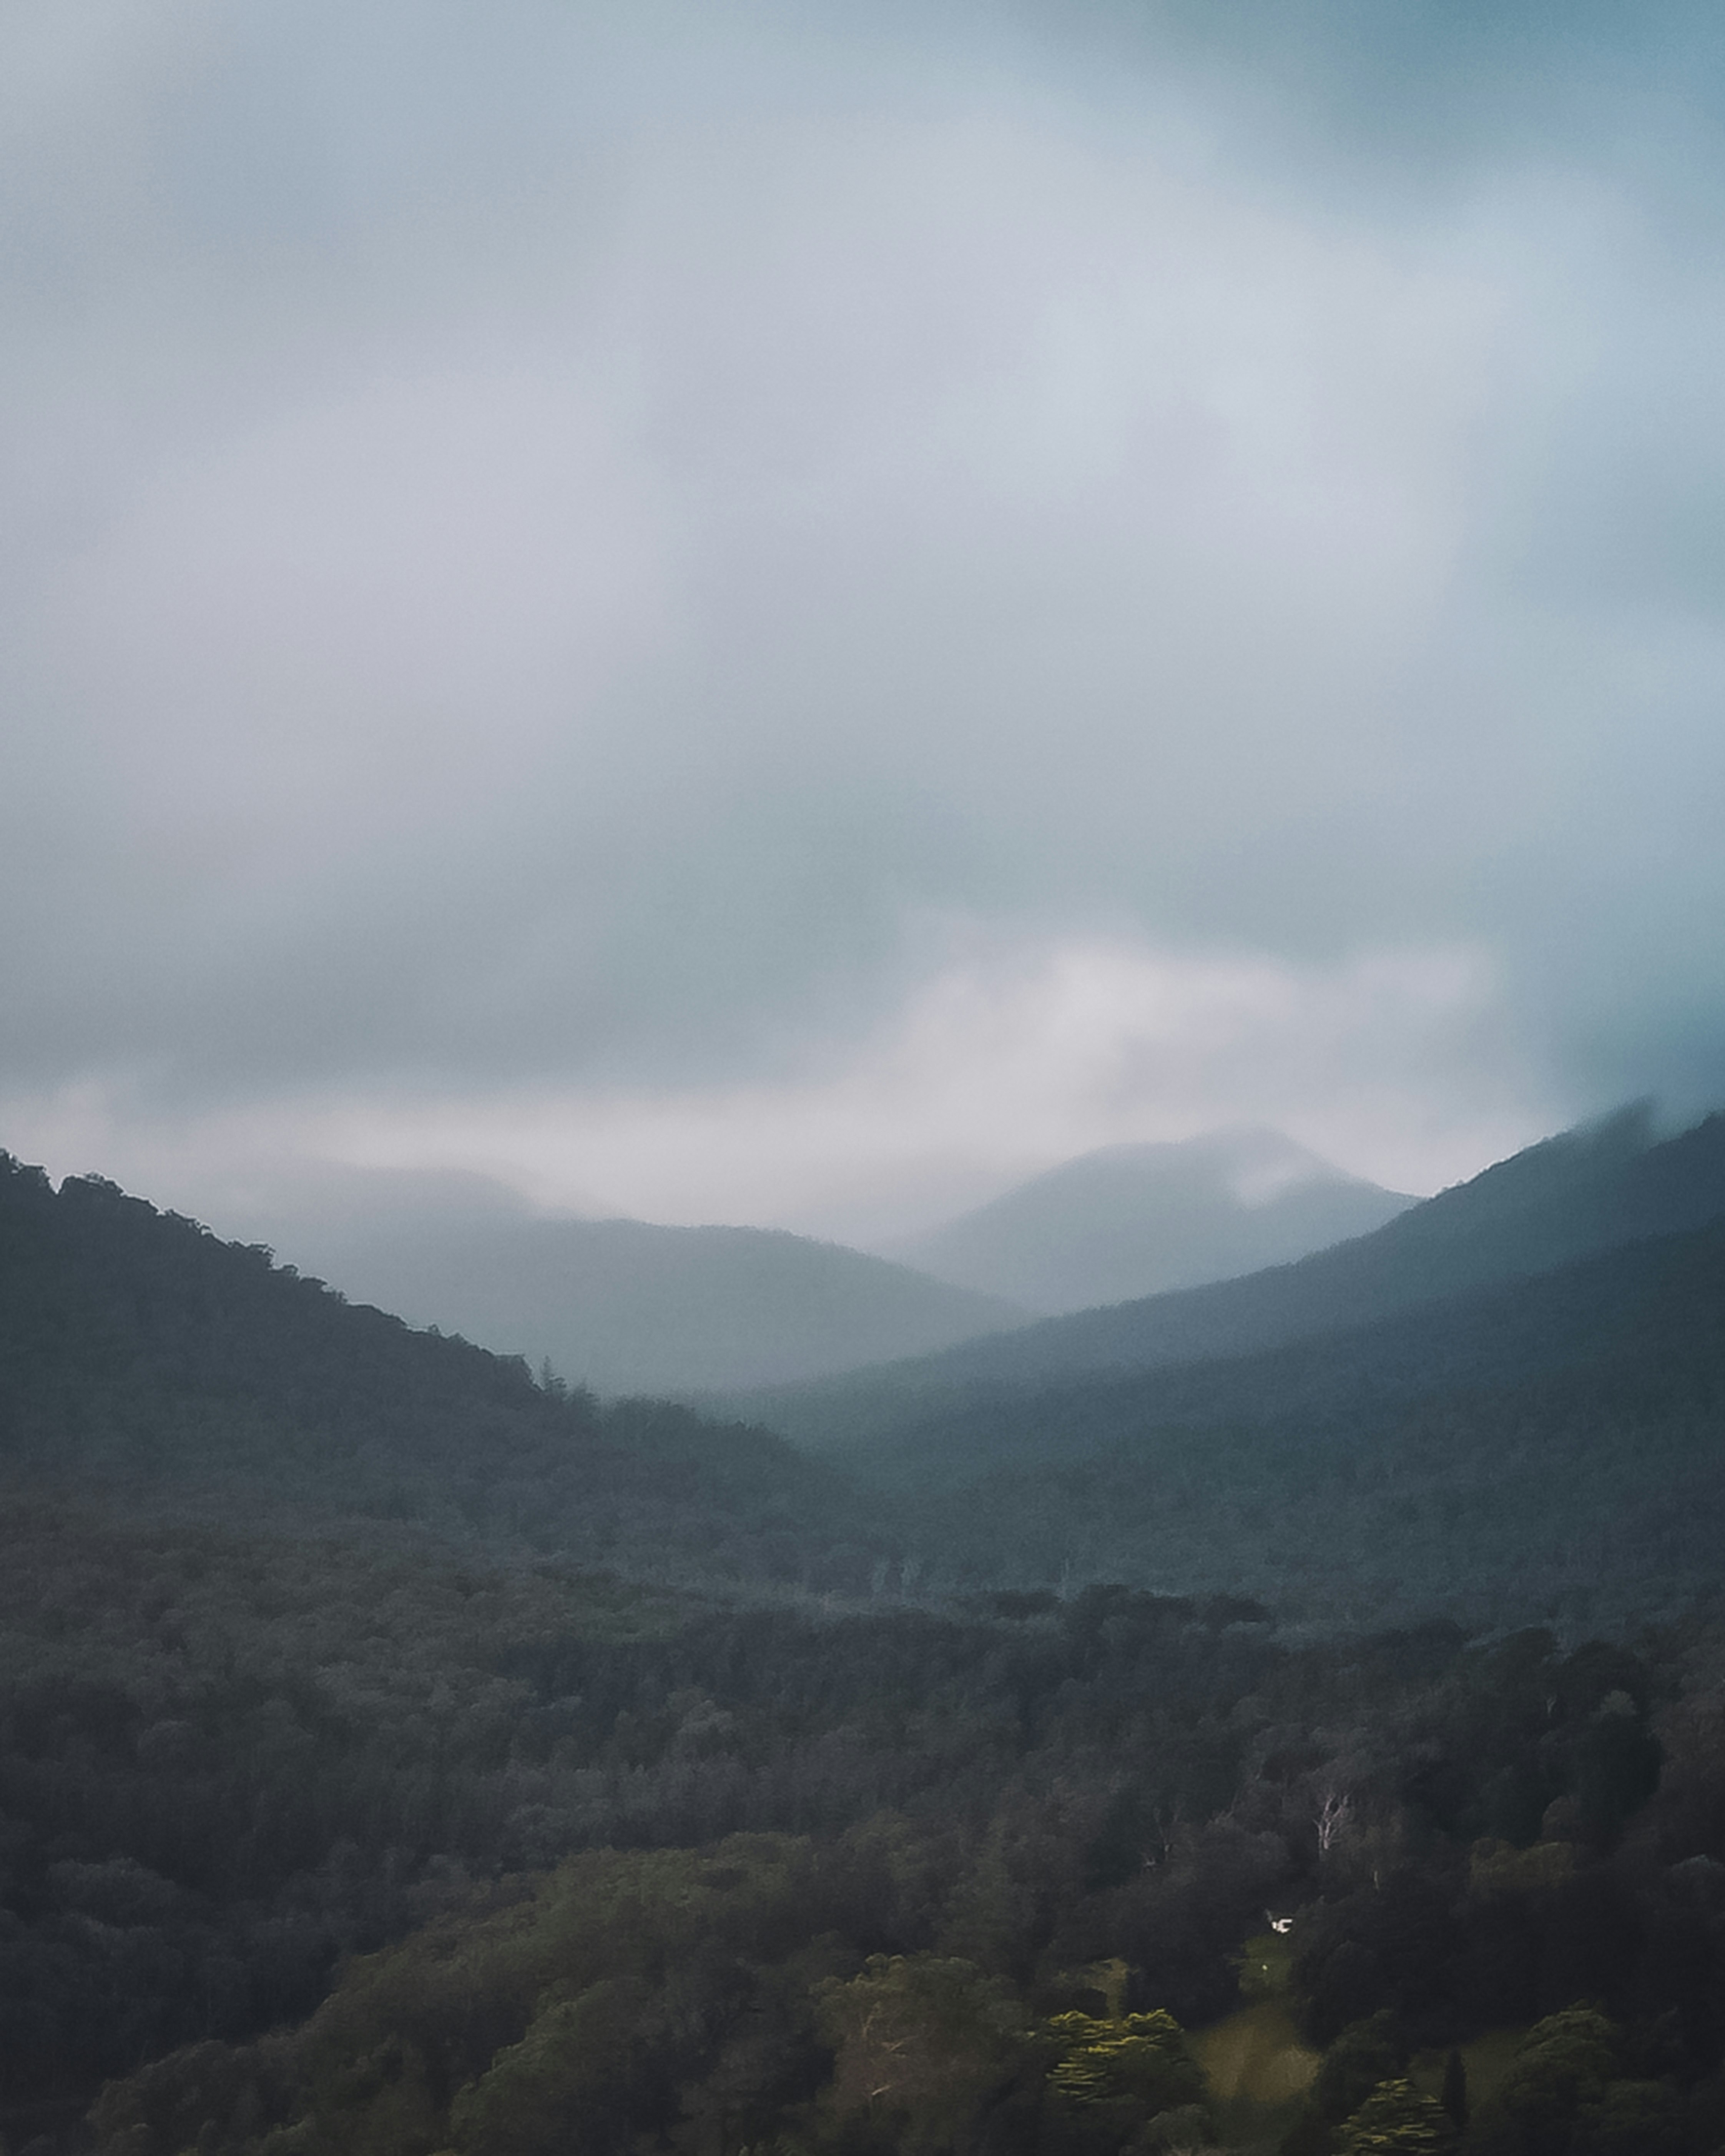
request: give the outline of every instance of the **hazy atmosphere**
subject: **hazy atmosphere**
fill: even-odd
[[[4,0],[0,18],[0,2156],[1725,2156],[1725,8],[1460,0]]]
[[[887,4],[110,5],[37,0],[0,16],[6,316],[1,665],[10,742],[0,806],[0,1142],[57,1173],[98,1168],[232,1232],[261,1228],[348,1168],[479,1173],[544,1206],[891,1240],[1092,1147],[1268,1124],[1354,1174],[1421,1194],[1630,1095],[1697,1111],[1723,1093],[1725,593],[1720,16],[1702,6]]]

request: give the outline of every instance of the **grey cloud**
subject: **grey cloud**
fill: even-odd
[[[928,970],[941,921],[1328,964],[1366,947],[1470,942],[1493,956],[1555,1113],[1645,1089],[1709,1100],[1720,1087],[1719,584],[1725,398],[1707,362],[1720,311],[1708,10],[1009,8],[240,8],[209,2],[154,18],[90,5],[13,17],[12,343],[3,446],[14,477],[3,615],[14,773],[1,808],[5,1086],[125,1081],[161,1108],[322,1087],[729,1084],[788,1070],[877,1029]]]

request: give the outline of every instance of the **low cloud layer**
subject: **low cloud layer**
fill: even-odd
[[[144,1186],[187,1191],[215,1219],[262,1235],[330,1207],[439,1200],[458,1209],[496,1204],[496,1190],[458,1179],[475,1173],[551,1212],[629,1213],[682,1224],[748,1218],[868,1245],[931,1224],[1053,1162],[1121,1141],[1187,1137],[1222,1124],[1274,1123],[1316,1151],[1393,1186],[1431,1189],[1538,1136],[1538,1107],[1505,1030],[1497,984],[1476,954],[1439,950],[1374,952],[1330,969],[1230,959],[1174,961],[1116,944],[958,950],[874,1035],[775,1080],[694,1087],[583,1089],[530,1084],[442,1092],[346,1086],[259,1099],[187,1122],[88,1086],[47,1101],[0,1103],[50,1155],[119,1159]],[[348,1172],[308,1179],[304,1163]]]
[[[1703,12],[1450,11],[1391,39],[1381,10],[581,6],[124,8],[69,1],[13,10],[0,33],[12,302],[0,436],[9,472],[0,613],[12,776],[0,798],[0,1141],[64,1169],[100,1166],[210,1211],[309,1159],[483,1169],[545,1202],[883,1232],[1093,1143],[1261,1119],[1382,1180],[1427,1188],[1569,1117],[1649,1091],[1687,1110],[1725,1096],[1722,478],[1717,164]]]

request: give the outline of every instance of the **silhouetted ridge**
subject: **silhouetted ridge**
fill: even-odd
[[[157,1209],[100,1178],[69,1178],[57,1192],[40,1171],[0,1154],[0,1473],[131,1487],[155,1503],[196,1500],[220,1510],[272,1501],[323,1512],[373,1512],[468,1532],[500,1532],[619,1563],[714,1565],[790,1575],[857,1536],[855,1495],[766,1431],[712,1425],[668,1403],[626,1402],[602,1409],[587,1395],[541,1391],[523,1363],[406,1324],[275,1264],[267,1249],[223,1242],[195,1222]],[[802,1537],[793,1557],[765,1543],[787,1530]],[[868,1563],[860,1543],[847,1563]]]
[[[12,1375],[72,1347],[88,1375],[272,1402],[325,1417],[358,1409],[403,1419],[430,1403],[458,1400],[526,1409],[541,1399],[524,1365],[501,1359],[458,1339],[414,1332],[399,1319],[364,1306],[349,1306],[340,1292],[276,1263],[267,1247],[223,1242],[195,1221],[158,1209],[100,1177],[67,1177],[57,1194],[44,1173],[0,1154],[0,1265],[4,1266],[4,1315]]]

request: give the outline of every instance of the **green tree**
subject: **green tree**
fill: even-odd
[[[1597,2105],[1621,2069],[1622,2032],[1595,2008],[1577,2004],[1537,2023],[1523,2041],[1497,2095],[1497,2108],[1512,2123],[1528,2156],[1559,2156],[1567,2148],[1578,2112],[1585,2106]]]
[[[555,1990],[544,2001],[521,2042],[500,2049],[485,2073],[457,2095],[450,2112],[451,2139],[456,2149],[492,2156],[554,2156],[580,2128],[584,2148],[596,2148],[627,2141],[629,2081],[637,2060],[632,2038],[637,2003],[607,1980],[589,1987],[573,1998]]]
[[[1184,2033],[1171,2014],[1159,2010],[1103,2020],[1073,2010],[1056,2015],[1041,2026],[1043,2041],[1055,2052],[1047,2083],[1058,2138],[1079,2146],[1117,2149],[1141,2133],[1159,2116],[1203,2106],[1206,2092],[1203,2073],[1186,2048]]]
[[[1436,2156],[1454,2146],[1455,2134],[1451,2121],[1437,2102],[1415,2090],[1405,2079],[1385,2081],[1343,2124],[1336,2138],[1337,2156]]]

